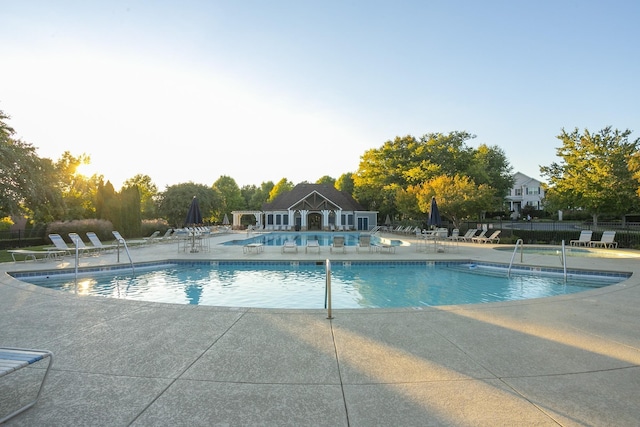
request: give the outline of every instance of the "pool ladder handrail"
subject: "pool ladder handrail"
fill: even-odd
[[[120,262],[120,252],[119,247],[120,249],[120,243],[122,243],[124,247],[127,254],[132,271],[133,276],[135,277],[135,269],[126,240],[124,238],[120,239],[116,238],[117,243],[117,262]]]
[[[523,245],[524,247],[523,239],[518,239],[515,244],[514,251],[511,258],[510,264],[509,264],[507,276],[510,277],[510,274],[514,259],[517,252],[518,246],[520,246],[520,261],[522,264],[523,260]]]
[[[331,263],[329,259],[326,259],[325,268],[326,273],[325,286],[325,308],[328,312],[327,319],[333,319],[332,314],[331,286]]]
[[[567,278],[567,274],[566,255],[566,250],[565,241],[563,238],[562,243],[562,252],[561,261],[563,268],[563,273],[564,281],[566,284]]]

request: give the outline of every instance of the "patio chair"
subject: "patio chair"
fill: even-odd
[[[319,254],[320,252],[320,248],[319,241],[317,240],[308,240],[305,248],[305,252],[306,254],[309,249],[316,250],[316,248]]]
[[[459,241],[468,242],[472,241],[472,239],[475,235],[477,233],[478,229],[469,229],[465,234],[465,235],[459,237],[458,239]]]
[[[4,347],[0,347],[0,377],[3,377],[35,363],[48,358],[48,365],[40,383],[39,389],[35,398],[22,406],[18,409],[6,415],[0,419],[0,424],[5,422],[28,409],[37,403],[41,395],[45,381],[48,375],[53,362],[53,353],[47,350],[24,349],[20,348]]]
[[[590,230],[582,230],[580,234],[579,239],[575,240],[571,240],[570,243],[571,246],[590,246],[591,242],[592,233],[594,233]]]
[[[470,241],[474,242],[472,243],[477,243],[481,242],[484,237],[485,239],[485,236],[487,232],[487,230],[482,230],[478,235],[471,238]],[[468,239],[467,241],[469,241]]]
[[[372,248],[371,243],[371,236],[367,234],[362,234],[361,236],[360,234],[358,245],[356,246],[356,250],[359,254],[361,248],[366,248],[370,253]]]
[[[122,243],[127,245],[127,247],[138,246],[144,245],[148,242],[145,240],[125,240],[118,231],[115,230],[111,232],[119,243]]]
[[[103,244],[103,243],[96,234],[95,232],[87,232],[86,235],[94,247],[101,251],[107,251],[115,249],[118,246],[114,244]]]
[[[69,247],[62,237],[58,234],[48,234],[49,238],[52,242],[57,250],[62,251],[66,254],[70,255],[75,252],[75,247]],[[83,252],[87,251],[80,246],[79,245],[78,250],[81,253],[85,253]]]
[[[601,241],[590,241],[590,247],[618,248],[618,243],[614,241],[615,236],[616,232],[614,231],[604,231],[601,237]]]
[[[295,241],[293,240],[286,240],[282,246],[281,248],[281,252],[284,253],[289,250],[290,251],[294,251],[296,254],[298,251],[298,247]]]
[[[333,241],[330,247],[330,252],[333,253],[334,249],[343,253],[346,253],[345,239],[344,236],[334,236]]]
[[[481,243],[499,243],[500,239],[498,236],[500,235],[501,231],[502,230],[496,230],[488,237],[481,237],[475,238],[478,240],[474,240],[474,242]]]
[[[85,252],[88,253],[92,252],[96,255],[99,251],[99,249],[94,246],[87,246],[78,234],[76,233],[70,232],[72,233],[68,233],[68,235],[72,242],[76,245],[77,245],[80,250]]]

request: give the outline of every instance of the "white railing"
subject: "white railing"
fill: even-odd
[[[510,277],[510,273],[514,260],[515,256],[517,252],[518,246],[520,246],[520,261],[522,264],[523,260],[523,248],[524,244],[522,239],[518,239],[515,244],[514,251],[512,255],[508,270],[508,277]]]
[[[331,288],[331,263],[329,259],[326,259],[325,270],[326,270],[325,293],[325,308],[328,312],[327,319],[332,319],[332,311]]]

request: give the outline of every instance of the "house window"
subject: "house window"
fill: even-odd
[[[268,214],[267,217],[267,225],[273,225],[273,214]]]
[[[514,189],[515,195],[516,196],[522,196],[522,189]]]
[[[283,217],[283,225],[289,225],[289,220],[288,222],[289,216],[288,214],[284,214]]]
[[[538,187],[534,187],[536,188],[528,188],[527,190],[527,194],[530,195],[536,195],[540,194],[540,188]]]

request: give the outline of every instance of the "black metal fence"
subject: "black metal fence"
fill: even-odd
[[[45,230],[43,228],[38,230],[22,230],[0,231],[0,249],[20,248],[28,246],[46,245],[47,243],[45,239]]]
[[[525,244],[561,244],[563,239],[567,244],[572,240],[578,240],[581,230],[589,230],[594,231],[591,240],[600,240],[603,231],[616,231],[615,240],[621,248],[640,248],[640,223],[634,222],[628,222],[624,224],[620,222],[599,222],[597,226],[590,222],[572,221],[509,221],[496,220],[485,222],[471,221],[465,222],[460,231],[462,235],[466,230],[474,228],[501,229],[501,243],[512,243],[521,238]]]

